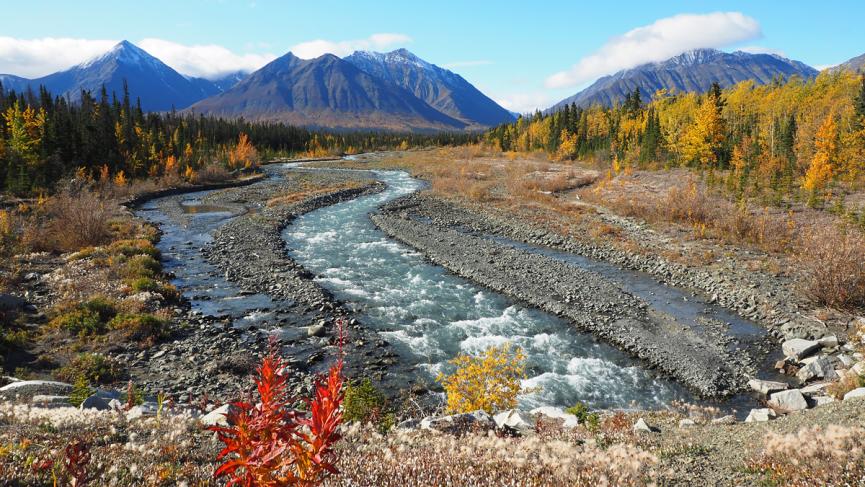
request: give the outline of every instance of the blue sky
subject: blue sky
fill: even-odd
[[[185,74],[215,76],[234,67],[254,68],[291,49],[308,57],[327,51],[344,54],[355,48],[386,50],[405,47],[430,62],[453,69],[506,107],[521,111],[545,107],[579,90],[598,76],[695,46],[773,51],[817,67],[835,64],[865,52],[865,2],[839,1],[816,3],[807,1],[759,2],[732,1],[596,2],[455,1],[404,2],[232,0],[144,1],[0,1],[3,19],[0,31],[0,72],[36,77],[72,65],[105,49],[113,42],[128,38]]]

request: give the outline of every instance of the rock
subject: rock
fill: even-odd
[[[752,409],[749,414],[745,420],[745,422],[749,423],[754,422],[765,422],[776,417],[775,411],[769,408],[760,408],[758,409]]]
[[[823,395],[824,391],[831,384],[824,382],[822,383],[815,383],[802,388],[800,390],[801,393],[806,396],[816,396]]]
[[[47,408],[66,407],[70,407],[69,396],[61,395],[36,395],[31,398],[31,403],[33,406]]]
[[[748,381],[749,387],[753,390],[766,396],[772,393],[788,389],[789,385],[783,382],[779,382],[756,379],[752,379]]]
[[[633,426],[633,431],[639,433],[646,433],[657,432],[658,430],[648,425],[643,418],[639,418],[637,422]]]
[[[157,414],[158,406],[155,402],[146,402],[142,404],[135,406],[126,411],[126,416],[127,420],[131,420],[136,419],[147,416],[154,416]]]
[[[567,413],[561,408],[549,406],[534,408],[530,412],[534,415],[542,415],[549,418],[556,419],[560,419],[564,421],[563,426],[567,428],[573,428],[579,425],[579,420],[575,415]]]
[[[713,419],[711,422],[713,424],[732,424],[736,423],[736,420],[735,416],[731,415],[727,415],[722,417]]]
[[[112,409],[108,399],[97,394],[93,394],[84,400],[79,407],[82,410],[88,409],[92,409],[100,411],[107,411]]]
[[[792,389],[771,394],[768,403],[771,406],[775,409],[784,412],[792,412],[807,409],[807,403],[801,392],[797,389]]]
[[[852,367],[856,362],[853,358],[848,355],[844,354],[841,354],[837,356],[838,361],[844,366],[842,367],[848,368]]]
[[[402,421],[396,425],[396,429],[413,430],[419,428],[421,424],[420,420],[412,418]]]
[[[26,303],[23,299],[13,295],[5,293],[0,293],[0,311],[10,311],[19,310],[23,308]]]
[[[492,417],[484,411],[479,410],[471,413],[457,414],[448,416],[434,417],[429,417],[422,419],[420,425],[421,429],[429,429],[451,433],[459,433],[470,430],[486,430],[495,429],[496,424]]]
[[[850,371],[860,376],[865,376],[865,362],[858,362],[850,368]]]
[[[839,341],[836,335],[829,335],[821,338],[817,340],[817,341],[821,347],[826,348],[839,347]]]
[[[523,434],[530,432],[534,432],[535,428],[535,422],[531,415],[525,412],[513,408],[512,410],[504,411],[495,415],[493,418],[497,427],[501,429],[508,429]]]
[[[217,408],[200,418],[200,422],[206,427],[213,426],[228,426],[227,416],[232,406],[230,404],[226,404]]]
[[[865,387],[859,387],[861,388],[854,389],[848,392],[844,395],[844,401],[855,398],[860,398],[865,397]]]
[[[835,402],[835,398],[828,396],[823,395],[821,396],[815,396],[810,398],[809,401],[812,407],[817,407],[834,402]]]
[[[785,356],[794,359],[799,360],[809,355],[818,349],[820,346],[819,342],[811,340],[807,340],[799,338],[793,338],[795,339],[786,340],[782,345],[782,350]]]
[[[825,357],[820,357],[820,358],[808,364],[799,370],[797,376],[801,381],[806,382],[816,378],[825,379],[833,379],[836,375],[829,359]]]
[[[679,427],[682,428],[686,428],[691,427],[696,425],[695,421],[692,421],[694,420],[688,418],[684,418],[679,421]]]
[[[54,381],[36,380],[23,381],[13,382],[0,388],[0,399],[15,399],[16,397],[29,399],[37,395],[67,395],[72,392],[73,386],[70,384]]]
[[[324,336],[326,331],[324,324],[318,324],[307,327],[307,335],[311,337],[320,337]]]

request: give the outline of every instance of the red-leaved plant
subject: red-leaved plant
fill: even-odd
[[[308,486],[320,484],[328,474],[338,473],[335,467],[336,457],[333,446],[340,438],[338,429],[342,421],[343,379],[342,373],[343,363],[342,344],[344,340],[342,323],[338,322],[339,355],[337,361],[330,369],[325,380],[316,380],[314,397],[309,402],[309,413],[289,408],[288,377],[286,362],[276,353],[274,345],[258,367],[255,381],[260,402],[234,402],[227,415],[228,427],[213,426],[207,429],[217,432],[219,440],[226,444],[216,459],[228,459],[215,471],[215,477],[228,476],[227,486],[268,487],[293,485]]]

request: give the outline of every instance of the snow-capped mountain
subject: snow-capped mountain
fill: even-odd
[[[407,130],[455,130],[464,128],[466,124],[437,110],[408,91],[386,80],[357,68],[354,64],[333,55],[327,54],[314,59],[304,60],[288,53],[255,72],[226,92],[201,101],[188,109],[192,112],[223,117],[243,117],[249,120],[279,121],[297,125],[350,129],[367,128]]]
[[[729,53],[713,49],[695,49],[660,62],[649,63],[600,78],[589,87],[551,107],[548,111],[555,111],[564,105],[573,103],[585,107],[595,104],[610,106],[623,101],[626,95],[639,86],[644,100],[648,100],[658,90],[706,92],[716,82],[723,88],[745,80],[753,80],[759,84],[769,83],[777,77],[788,78],[795,75],[805,78],[811,78],[817,75],[818,71],[803,63],[773,54],[744,52],[740,51]]]
[[[386,53],[363,51],[357,51],[344,59],[350,63],[369,74],[394,84],[410,92],[434,108],[473,127],[488,127],[515,120],[511,113],[494,102],[459,75],[450,71],[423,60],[404,48]]]

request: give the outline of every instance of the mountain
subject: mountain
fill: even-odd
[[[487,127],[516,120],[511,114],[481,92],[459,75],[423,60],[404,48],[386,53],[357,51],[344,59],[367,73],[395,84],[407,90],[440,112],[462,121],[470,126]]]
[[[759,84],[765,84],[780,76],[787,78],[795,75],[805,78],[811,78],[817,75],[818,71],[802,63],[772,54],[737,52],[728,53],[712,49],[697,49],[684,53],[662,62],[650,63],[600,78],[589,87],[551,107],[548,111],[555,111],[565,104],[573,103],[585,107],[595,104],[609,106],[623,101],[626,95],[639,86],[644,100],[648,100],[659,89],[706,92],[715,81],[723,88],[745,80],[753,80]]]
[[[224,117],[243,117],[250,120],[277,121],[299,125],[346,129],[369,128],[404,130],[451,130],[464,128],[467,124],[440,112],[401,87],[361,70],[351,63],[328,53],[312,60],[304,60],[288,53],[256,71],[228,91],[199,102],[188,109],[193,112]]]
[[[20,77],[14,75],[6,74],[0,74],[0,83],[2,86],[4,91],[12,91],[21,92],[26,90],[30,80]]]
[[[96,96],[104,85],[110,95],[111,91],[122,97],[124,79],[127,82],[131,99],[140,98],[144,111],[166,111],[173,108],[182,109],[196,102],[221,91],[207,80],[193,81],[185,77],[159,60],[128,41],[122,41],[106,53],[69,69],[40,78],[25,81],[24,86],[28,84],[36,90],[42,84],[53,94],[67,97],[73,101],[80,101],[81,90],[89,90]]]
[[[857,72],[865,71],[865,54],[863,54],[858,56],[854,57],[849,60],[834,67],[830,68],[831,71],[839,71],[845,69]]]

